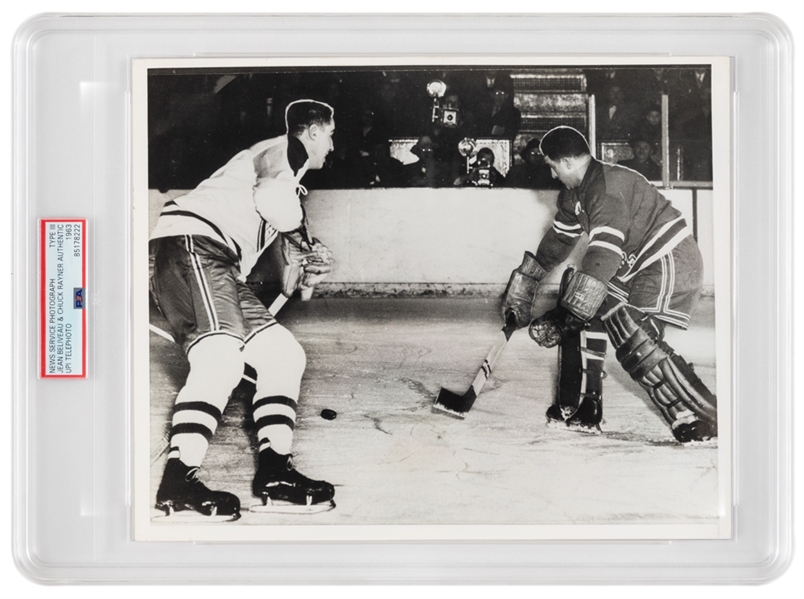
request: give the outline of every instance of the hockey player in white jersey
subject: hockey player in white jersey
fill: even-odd
[[[294,469],[291,452],[301,380],[306,364],[305,352],[290,332],[280,325],[244,282],[262,252],[280,237],[288,266],[283,281],[283,293],[288,296],[302,288],[302,299],[309,299],[311,289],[329,273],[331,260],[328,249],[317,240],[308,238],[300,196],[306,192],[299,182],[309,169],[320,169],[333,146],[334,116],[331,106],[310,99],[292,102],[286,110],[287,134],[257,144],[241,152],[191,192],[166,203],[150,239],[153,267],[151,288],[154,299],[170,325],[174,338],[185,351],[191,369],[175,401],[168,458],[156,497],[156,507],[171,515],[187,515],[204,520],[237,520],[240,516],[240,500],[230,492],[209,490],[196,476],[231,394],[240,381],[246,366],[257,375],[252,408],[259,448],[258,467],[252,483],[253,493],[266,504],[266,509],[319,511],[333,508],[334,487],[326,482],[309,479]]]

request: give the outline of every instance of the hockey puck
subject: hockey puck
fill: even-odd
[[[327,420],[333,420],[337,417],[337,413],[333,410],[329,409],[325,409],[320,413],[321,417]]]

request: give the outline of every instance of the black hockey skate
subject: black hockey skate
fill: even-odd
[[[290,513],[317,513],[333,509],[335,505],[332,499],[334,495],[334,487],[330,483],[310,479],[293,468],[292,456],[279,454],[269,448],[260,452],[258,467],[252,486],[253,494],[262,499],[262,503],[251,507],[250,511],[261,512]]]
[[[564,426],[563,424],[569,414],[566,413],[557,403],[553,403],[547,410],[545,414],[547,419],[547,423],[549,427],[555,427],[558,425]]]
[[[184,521],[213,522],[233,521],[240,518],[240,502],[236,496],[228,492],[209,490],[197,477],[198,467],[189,467],[177,458],[170,458],[167,462],[156,497],[156,508],[165,512],[168,519],[180,519]]]
[[[672,432],[677,441],[683,444],[690,444],[703,443],[714,439],[717,435],[716,427],[702,420],[696,420],[689,422],[681,422],[672,427]]]
[[[565,406],[563,407],[555,403],[550,406],[546,412],[547,424],[548,428],[571,430],[596,434],[601,433],[600,424],[602,417],[601,401],[597,398],[587,396],[582,399],[578,408]]]
[[[568,429],[589,433],[598,434],[601,432],[600,423],[602,420],[602,408],[600,399],[592,396],[587,396],[581,399],[580,405],[573,415],[566,419],[565,423]]]

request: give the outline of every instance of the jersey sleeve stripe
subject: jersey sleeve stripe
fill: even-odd
[[[609,250],[615,253],[619,256],[622,256],[623,254],[622,248],[618,247],[617,245],[600,240],[595,240],[589,243],[589,248],[598,247],[604,249]]]
[[[576,238],[580,237],[581,233],[570,233],[553,227],[553,229],[557,234],[565,236],[571,238]]]
[[[590,233],[589,237],[593,240],[596,236],[603,235],[607,235],[619,238],[623,241],[625,241],[625,236],[623,232],[612,227],[605,226],[601,226],[593,229]]]
[[[572,232],[581,231],[582,227],[580,224],[572,225],[568,225],[558,221],[554,219],[553,225],[556,229]]]
[[[605,243],[618,247],[622,251],[623,242],[624,240],[618,236],[611,234],[607,232],[600,232],[594,237],[590,237],[590,242],[593,243],[598,243],[596,242]]]

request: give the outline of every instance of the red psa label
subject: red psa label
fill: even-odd
[[[40,219],[40,272],[39,281],[40,303],[40,376],[44,378],[87,378],[87,273],[86,244],[87,225],[86,219],[76,218]]]

